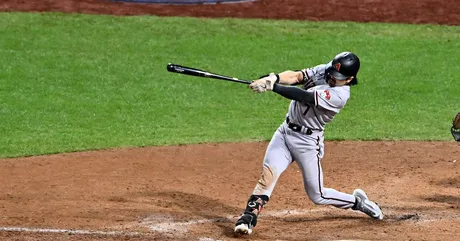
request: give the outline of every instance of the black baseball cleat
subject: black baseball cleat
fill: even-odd
[[[255,219],[257,219],[257,216],[253,215],[255,214],[245,213],[240,217],[236,223],[234,230],[234,233],[237,234],[248,234],[248,235],[252,233],[252,230]]]

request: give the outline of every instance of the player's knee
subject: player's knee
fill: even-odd
[[[310,199],[314,204],[318,205],[322,205],[326,204],[326,200],[322,197],[320,193],[307,193]]]

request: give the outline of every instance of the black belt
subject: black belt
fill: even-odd
[[[303,126],[293,123],[290,122],[289,117],[287,117],[286,120],[286,122],[289,128],[296,132],[302,133],[304,134],[311,135],[313,132],[313,130],[304,126]]]

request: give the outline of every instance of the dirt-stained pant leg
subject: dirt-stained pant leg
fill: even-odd
[[[262,171],[257,184],[253,192],[253,195],[265,195],[270,196],[282,172],[284,172],[287,168],[292,162],[292,157],[290,152],[285,142],[285,128],[280,127],[274,134],[268,146],[264,159]]]
[[[310,136],[294,132],[290,132],[289,139],[287,140],[288,146],[291,149],[293,157],[296,161],[302,171],[305,191],[309,197],[315,204],[330,205],[340,208],[346,209],[352,207],[355,201],[355,197],[353,195],[337,191],[338,190],[323,187],[323,174],[320,162],[324,155],[324,138],[322,133],[317,133]]]

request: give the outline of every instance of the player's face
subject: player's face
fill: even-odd
[[[328,75],[327,82],[329,85],[329,86],[333,87],[338,86],[342,86],[348,84],[353,78],[354,77],[347,78],[349,79],[341,80],[337,79],[332,76],[329,73]]]

